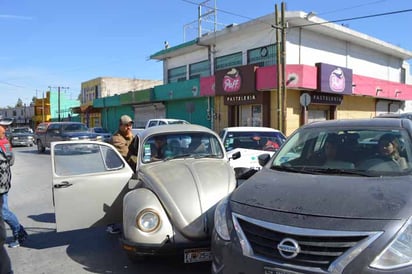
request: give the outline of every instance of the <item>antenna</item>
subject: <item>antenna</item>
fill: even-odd
[[[211,6],[207,4],[213,0],[207,0],[198,4],[198,16],[197,20],[196,20],[184,25],[184,42],[186,42],[187,34],[187,29],[197,29],[197,37],[200,38],[205,34],[209,32],[215,32],[218,30],[218,26],[225,26],[217,22],[217,9],[216,0],[214,0],[214,4],[212,8]],[[196,26],[197,23],[197,28]]]

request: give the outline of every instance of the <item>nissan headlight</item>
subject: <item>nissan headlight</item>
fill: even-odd
[[[395,238],[378,256],[372,263],[370,266],[379,269],[383,269],[385,270],[398,268],[412,265],[412,216],[409,219],[397,234]]]
[[[227,207],[229,199],[230,198],[226,197],[220,201],[217,206],[215,211],[214,220],[214,227],[217,233],[221,239],[228,241],[230,240],[230,236],[227,221]]]
[[[136,225],[141,231],[146,232],[152,232],[156,230],[160,227],[160,217],[158,213],[155,210],[151,209],[146,209],[139,213],[136,219]]]

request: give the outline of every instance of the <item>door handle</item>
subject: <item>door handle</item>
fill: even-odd
[[[67,181],[64,181],[59,184],[55,184],[54,187],[55,188],[65,188],[71,186],[72,184]]]

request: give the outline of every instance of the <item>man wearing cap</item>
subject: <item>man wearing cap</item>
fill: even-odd
[[[11,180],[10,159],[3,150],[0,154],[0,165],[1,169],[0,180],[0,208],[3,208],[3,199],[5,194],[9,191],[11,184]],[[0,273],[3,274],[9,273],[13,273],[12,271],[10,259],[4,246],[6,238],[6,230],[2,210],[0,210]],[[0,120],[0,138],[2,139],[6,138],[5,135],[6,126],[12,123],[11,122]]]
[[[132,155],[132,153],[129,153],[129,147],[132,142],[134,137],[132,131],[133,121],[130,116],[126,115],[122,115],[119,120],[119,127],[117,131],[113,134],[111,140],[111,144],[116,147],[116,148],[125,159],[134,171],[136,166],[137,159],[137,155]],[[111,234],[116,234],[120,233],[120,229],[113,224],[107,226],[107,232]]]
[[[111,144],[115,146],[120,153],[127,161],[134,171],[136,166],[136,159],[135,155],[131,155],[129,152],[129,147],[133,140],[133,135],[132,131],[133,121],[130,116],[126,115],[122,115],[119,120],[119,128],[113,135],[111,140]]]

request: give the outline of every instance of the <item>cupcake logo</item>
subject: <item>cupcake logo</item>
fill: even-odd
[[[231,70],[227,72],[225,76],[223,77],[223,81],[222,86],[223,84],[223,90],[226,92],[235,92],[239,91],[241,87],[242,81],[240,74],[238,70],[234,68],[231,69]]]
[[[345,76],[341,68],[337,68],[331,72],[329,79],[329,85],[332,91],[339,92],[343,92],[345,89]]]

